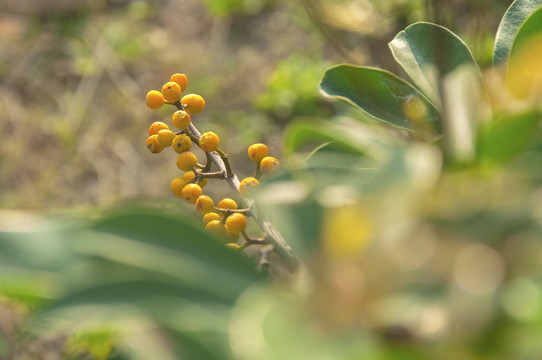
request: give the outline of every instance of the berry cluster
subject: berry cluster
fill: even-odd
[[[251,189],[259,185],[259,181],[263,175],[269,175],[277,171],[281,167],[277,158],[269,156],[268,146],[259,143],[251,145],[248,149],[248,157],[256,163],[256,170],[253,177],[246,177],[242,181],[238,181],[229,164],[228,156],[219,148],[220,140],[217,134],[211,131],[200,134],[192,122],[192,115],[196,115],[203,111],[206,102],[200,95],[192,94],[181,96],[188,86],[188,80],[185,74],[173,74],[168,83],[163,84],[162,91],[152,90],[148,92],[146,99],[147,106],[153,110],[161,108],[166,103],[174,106],[178,109],[172,114],[171,122],[178,131],[172,131],[166,123],[158,121],[153,123],[149,129],[149,136],[146,141],[147,149],[152,153],[159,153],[170,145],[177,154],[176,166],[185,173],[172,180],[170,185],[173,193],[187,202],[195,205],[195,209],[203,215],[203,222],[206,230],[225,239],[229,247],[237,249],[256,244],[267,244],[266,238],[255,239],[248,236],[245,230],[247,226],[247,216],[253,216],[250,208],[239,209],[237,202],[230,198],[224,198],[215,205],[214,200],[210,196],[204,195],[202,189],[207,183],[209,179],[219,179],[230,180],[229,184],[237,184],[236,189],[243,203],[243,196],[247,196]],[[200,164],[196,155],[191,149],[194,145],[200,148],[206,155],[206,164]],[[213,167],[217,167],[216,159],[222,159],[223,168],[213,172]],[[244,240],[240,246],[237,241],[242,233]]]

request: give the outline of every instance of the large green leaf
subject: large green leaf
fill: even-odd
[[[529,16],[533,12],[537,9],[542,6],[542,0],[515,0],[510,6],[503,17],[499,26],[496,36],[494,47],[493,61],[495,65],[506,62],[508,59],[517,33],[522,24]]]
[[[402,67],[412,80],[437,107],[442,106],[442,95],[439,90],[440,85],[438,82],[443,80],[448,75],[457,70],[470,66],[478,74],[478,68],[468,47],[459,37],[449,30],[441,26],[425,22],[419,22],[409,26],[404,30],[398,33],[394,39],[388,44],[395,59]]]
[[[357,107],[372,118],[389,124],[399,128],[425,133],[433,131],[441,133],[441,126],[438,112],[430,102],[411,85],[393,74],[386,71],[374,68],[349,65],[338,65],[329,68],[325,73],[319,87],[325,95],[337,98]],[[407,109],[416,109],[411,112]]]
[[[525,148],[533,137],[541,118],[541,114],[533,110],[512,114],[503,114],[495,118],[489,125],[480,132],[478,142],[478,154],[481,162],[489,164],[497,164],[511,158]]]
[[[514,40],[510,53],[507,75],[507,84],[508,88],[512,94],[519,98],[525,98],[537,92],[540,92],[542,88],[542,68],[540,65],[542,62],[542,7],[540,7],[529,16],[520,27]]]

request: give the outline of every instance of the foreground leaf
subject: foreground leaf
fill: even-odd
[[[502,19],[497,32],[494,46],[493,63],[496,65],[507,62],[509,58],[513,43],[517,33],[522,24],[529,16],[532,13],[542,5],[542,0],[516,0],[509,7]]]
[[[320,90],[326,95],[342,100],[360,109],[371,118],[384,122],[399,128],[423,133],[434,132],[440,135],[441,127],[438,113],[432,104],[411,85],[393,74],[386,71],[374,68],[349,65],[338,65],[330,68],[325,72],[324,77],[319,85]]]

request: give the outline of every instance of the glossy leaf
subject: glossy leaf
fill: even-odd
[[[496,164],[508,160],[525,148],[533,137],[536,129],[541,119],[541,113],[532,110],[516,114],[505,114],[498,117],[491,122],[489,126],[481,131],[478,143],[478,152],[480,160],[484,163]]]
[[[514,40],[519,29],[524,21],[537,9],[542,6],[542,0],[515,0],[510,6],[503,17],[499,26],[496,36],[494,47],[493,61],[495,65],[508,61]]]
[[[338,65],[330,68],[326,71],[319,87],[324,94],[344,101],[360,109],[371,118],[387,123],[395,127],[425,133],[433,132],[440,133],[441,127],[438,113],[432,104],[411,85],[393,74],[386,71],[374,68],[349,65]],[[415,111],[408,111],[410,104],[416,104]]]
[[[477,66],[469,49],[462,39],[446,28],[435,24],[424,22],[419,22],[409,26],[404,30],[398,33],[394,39],[388,44],[395,59],[410,77],[416,86],[439,108],[442,104],[438,81],[442,81],[446,76],[461,68],[471,67],[477,70]]]
[[[521,26],[513,43],[508,64],[507,79],[507,86],[511,93],[518,98],[526,98],[531,95],[539,95],[542,90],[542,68],[540,64],[542,63],[542,7],[540,7],[529,16]]]

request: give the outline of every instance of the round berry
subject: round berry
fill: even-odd
[[[266,175],[269,175],[279,170],[280,168],[280,164],[279,160],[274,157],[268,157],[270,156],[263,158],[260,163],[260,168],[262,172]]]
[[[240,234],[238,233],[233,233],[229,231],[226,228],[226,232],[225,236],[227,241],[233,243],[237,242],[239,238]]]
[[[148,137],[146,142],[146,146],[148,150],[152,153],[159,153],[164,149],[162,145],[160,143],[158,139],[158,135],[155,134]]]
[[[213,132],[209,131],[202,134],[199,140],[199,145],[201,149],[207,152],[212,152],[216,151],[219,146],[220,141],[218,136]]]
[[[171,144],[174,151],[180,154],[191,149],[192,142],[188,135],[180,134],[174,137]]]
[[[221,237],[225,235],[226,231],[226,230],[224,226],[220,220],[213,220],[206,224],[205,229],[207,231],[213,234]]]
[[[181,104],[185,105],[185,111],[189,113],[190,115],[194,115],[198,114],[203,110],[205,106],[205,102],[203,98],[199,95],[195,94],[189,94],[184,96],[181,100]]]
[[[163,147],[168,147],[172,145],[172,142],[175,137],[175,133],[174,133],[170,130],[163,129],[158,131],[158,139],[160,143]]]
[[[149,128],[149,136],[153,135],[158,134],[159,131],[164,129],[167,130],[169,129],[168,125],[162,122],[159,121],[153,122]]]
[[[189,183],[192,182],[195,178],[196,176],[194,172],[193,171],[189,171],[182,175],[182,178],[186,180],[188,184]],[[208,180],[209,179],[201,179],[199,183],[197,184],[200,185],[202,188],[207,184]]]
[[[179,100],[181,96],[181,87],[175,82],[170,81],[170,82],[165,83],[162,88],[162,94],[164,98],[167,102],[175,102]]]
[[[269,151],[268,147],[264,144],[258,143],[251,145],[248,149],[248,155],[251,160],[255,162],[259,162],[265,157],[268,155]]]
[[[197,199],[202,195],[202,190],[200,186],[196,184],[186,184],[182,190],[181,194],[183,199],[187,202],[192,204],[196,203]]]
[[[240,213],[234,213],[229,216],[228,217],[225,222],[225,226],[228,232],[238,234],[243,231],[246,228],[247,224],[246,216]]]
[[[211,221],[214,220],[218,220],[220,221],[222,219],[220,215],[218,213],[214,212],[207,212],[203,217],[203,224],[206,225]]]
[[[172,122],[175,127],[182,130],[186,128],[190,125],[191,121],[191,117],[190,116],[186,111],[182,110],[177,110],[179,111],[174,112],[172,116]]]
[[[241,181],[239,187],[239,191],[241,195],[246,196],[248,192],[252,189],[256,187],[260,184],[258,180],[256,178],[252,177],[247,177]]]
[[[200,195],[196,201],[195,206],[196,209],[199,213],[204,214],[211,212],[214,210],[214,202],[211,197],[204,195]]]
[[[182,178],[176,178],[171,181],[170,186],[172,191],[177,197],[182,198],[182,191],[184,187],[188,184],[186,180]]]
[[[221,200],[217,205],[218,208],[226,209],[235,210],[238,208],[236,203],[233,199],[229,198],[225,198]]]
[[[165,101],[163,94],[156,90],[152,90],[147,93],[146,98],[146,104],[150,109],[155,110],[161,108]]]
[[[186,75],[185,74],[177,73],[175,74],[173,74],[170,79],[171,82],[176,82],[180,87],[182,92],[186,90],[188,84],[188,80]]]
[[[195,154],[189,151],[185,151],[180,154],[179,155],[176,161],[176,164],[179,169],[184,171],[188,171],[195,167],[197,163],[197,158]]]
[[[241,247],[237,244],[232,242],[233,243],[227,243],[226,246],[234,250],[239,250],[240,248]]]

